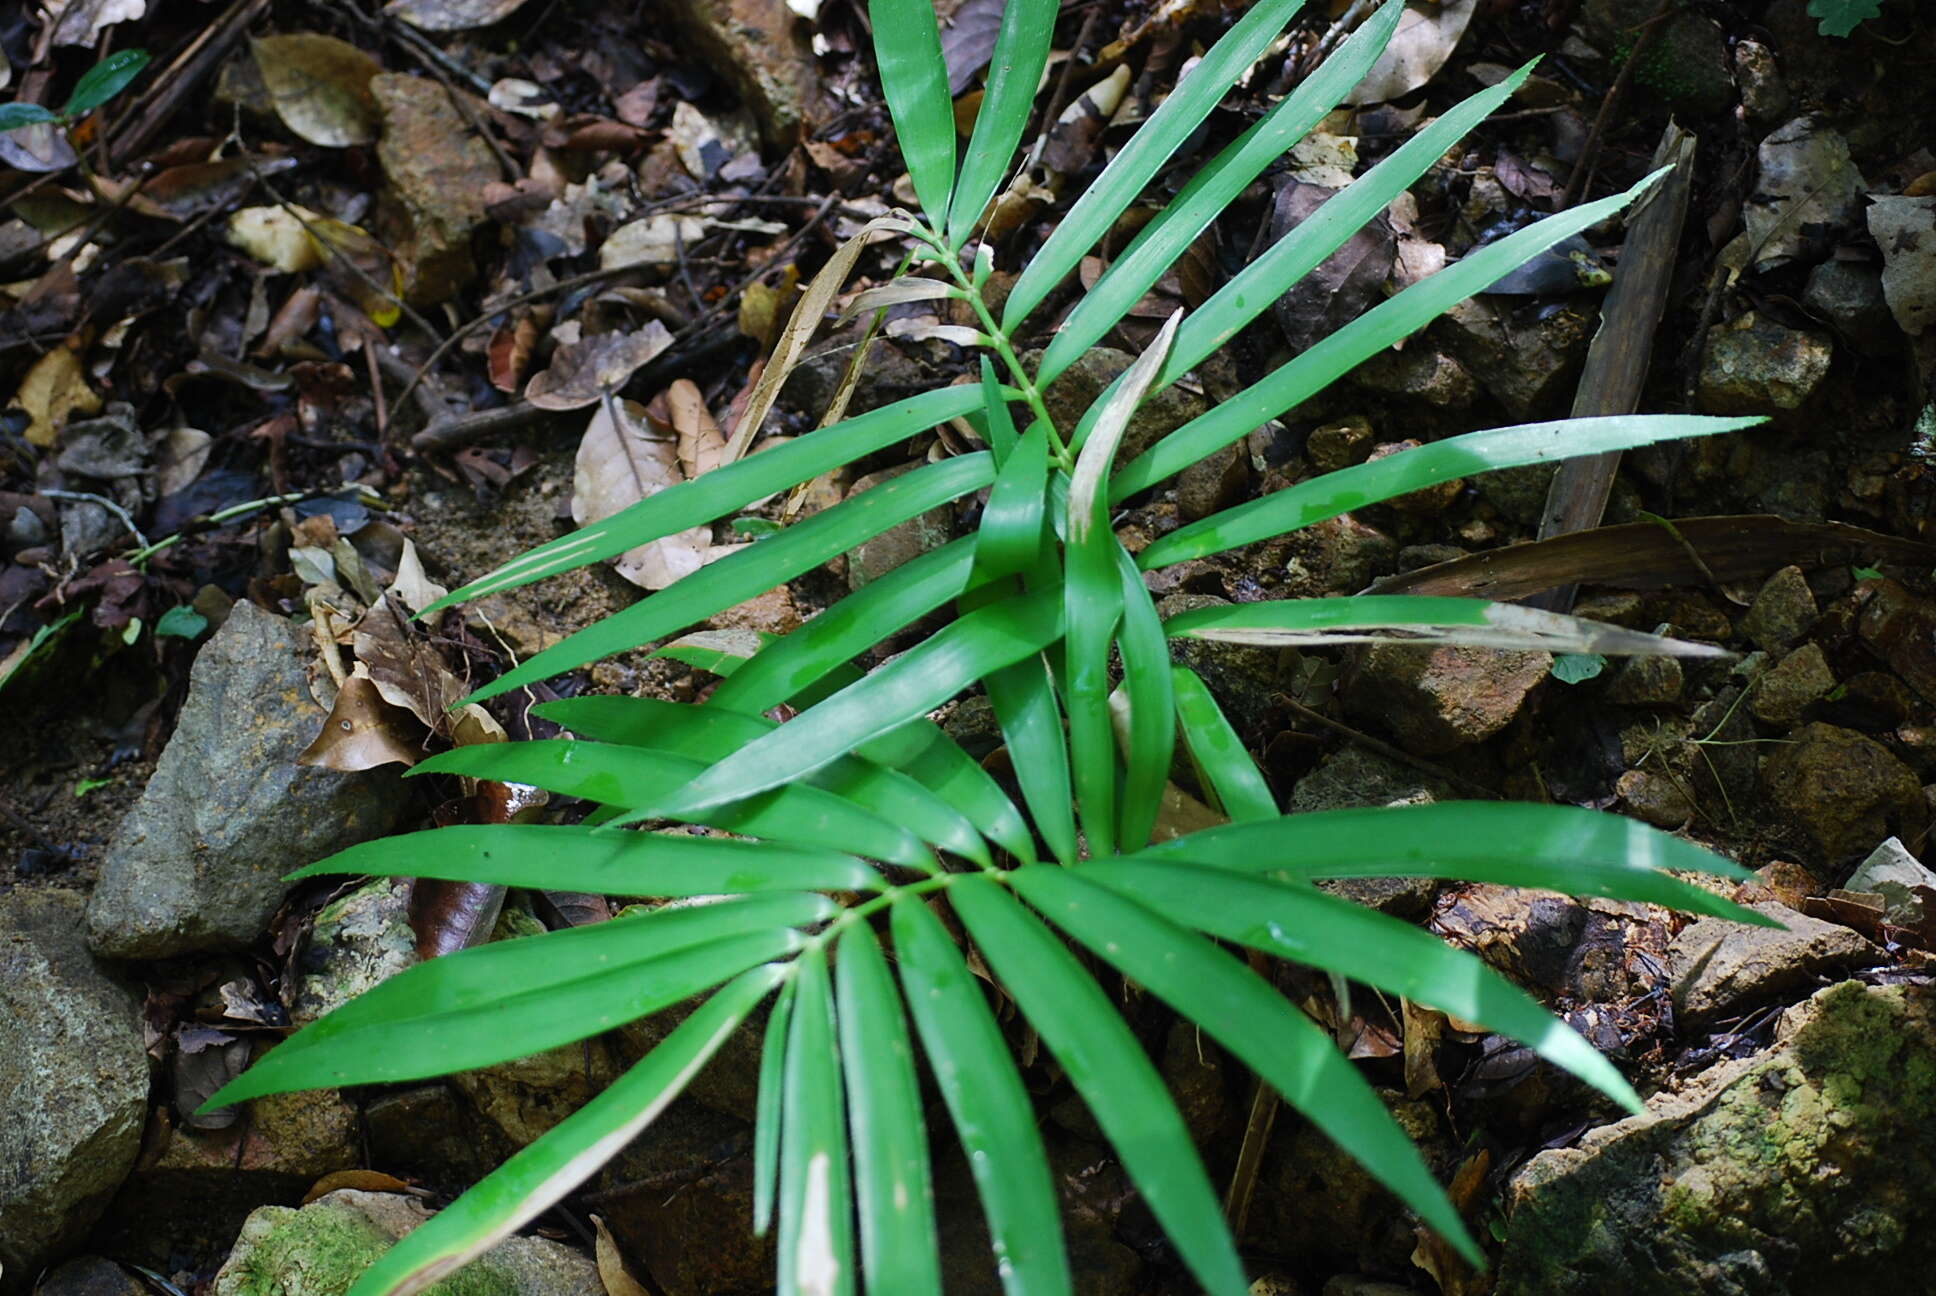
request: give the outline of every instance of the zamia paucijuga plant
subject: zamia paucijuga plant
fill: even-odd
[[[410,876],[662,899],[708,897],[438,958],[396,976],[285,1041],[210,1101],[432,1077],[557,1047],[704,995],[703,1002],[622,1077],[383,1256],[359,1280],[354,1296],[417,1291],[557,1203],[649,1124],[768,998],[754,1140],[756,1230],[777,1226],[780,1292],[937,1292],[941,1285],[919,1054],[967,1155],[1008,1292],[1070,1291],[1054,1185],[1029,1096],[979,978],[938,910],[944,905],[1089,1108],[1189,1272],[1210,1292],[1238,1296],[1246,1279],[1216,1191],[1151,1060],[1077,950],[1159,998],[1239,1059],[1476,1264],[1482,1255],[1416,1149],[1328,1034],[1246,963],[1246,949],[1372,986],[1510,1036],[1632,1110],[1638,1097],[1603,1055],[1471,954],[1312,885],[1323,878],[1426,876],[1611,897],[1766,923],[1667,869],[1742,877],[1733,863],[1629,820],[1570,807],[1475,802],[1285,815],[1202,679],[1171,660],[1170,639],[1303,646],[1397,640],[1564,652],[1710,654],[1716,650],[1515,606],[1463,599],[1367,596],[1260,602],[1160,617],[1142,574],[1247,544],[1459,476],[1743,428],[1757,420],[1669,416],[1543,422],[1460,435],[1304,482],[1179,527],[1132,557],[1111,529],[1111,509],[1258,428],[1542,250],[1613,216],[1646,186],[1575,208],[1503,237],[1400,292],[1120,466],[1116,454],[1138,403],[1200,364],[1392,201],[1524,81],[1531,65],[1444,113],[1272,245],[1193,312],[1177,315],[1072,427],[1053,425],[1041,391],[1126,315],[1212,220],[1359,82],[1396,30],[1403,0],[1388,0],[1324,65],[1198,171],[1068,312],[1032,371],[1016,354],[1023,326],[1281,32],[1299,0],[1260,0],[1240,17],[1090,184],[1022,271],[998,313],[983,302],[991,255],[970,242],[1016,156],[1051,45],[1057,0],[1010,0],[972,136],[957,163],[955,120],[930,0],[873,0],[874,44],[888,103],[922,212],[872,223],[907,240],[915,272],[871,301],[952,297],[975,311],[982,380],[923,393],[741,458],[518,558],[425,611],[540,580],[731,515],[775,493],[964,417],[987,447],[920,466],[764,538],[554,645],[477,692],[480,700],[675,634],[938,507],[987,491],[976,531],[908,561],[756,652],[664,648],[725,678],[702,705],[585,695],[536,708],[576,737],[462,747],[415,769],[520,783],[599,803],[594,823],[444,827],[364,844],[296,873]],[[997,716],[1019,797],[945,736],[930,713],[979,688]],[[1225,825],[1151,841],[1179,741]],[[858,252],[850,243],[810,289],[769,371],[799,351]],[[869,673],[854,664],[884,639],[950,610],[948,624]],[[759,388],[741,430],[749,440],[773,393]],[[641,828],[703,824],[724,836]]]

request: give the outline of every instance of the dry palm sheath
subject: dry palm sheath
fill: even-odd
[[[1361,79],[1397,26],[1403,0],[1388,0],[1321,68],[1202,169],[1078,302],[1031,373],[1011,339],[1289,21],[1298,0],[1261,0],[1236,21],[1081,197],[1021,275],[998,318],[981,300],[991,257],[970,242],[1015,157],[1051,43],[1057,0],[1010,0],[971,140],[957,165],[955,123],[930,0],[874,0],[875,53],[922,214],[879,222],[913,247],[911,293],[965,300],[978,315],[983,382],[920,394],[734,462],[516,559],[447,600],[471,599],[590,564],[740,508],[959,417],[977,421],[988,449],[920,467],[761,540],[545,651],[476,694],[483,698],[655,641],[810,570],[910,517],[987,489],[979,531],[917,558],[742,659],[709,654],[701,664],[727,678],[703,706],[586,696],[539,708],[576,738],[462,747],[415,768],[535,785],[602,804],[598,825],[441,828],[358,846],[297,874],[388,874],[654,898],[717,897],[440,957],[393,978],[283,1043],[211,1103],[305,1088],[403,1081],[481,1066],[584,1038],[697,996],[710,995],[634,1069],[390,1251],[362,1276],[352,1296],[417,1291],[555,1204],[658,1116],[759,1004],[774,998],[759,1080],[754,1228],[777,1227],[781,1292],[937,1292],[941,1286],[916,1042],[972,1165],[1006,1290],[1054,1294],[1071,1290],[1053,1183],[1029,1098],[979,982],[935,908],[946,905],[1089,1106],[1184,1263],[1208,1292],[1239,1296],[1246,1278],[1210,1179],[1156,1070],[1070,941],[1199,1024],[1476,1263],[1480,1252],[1411,1143],[1325,1033],[1250,968],[1235,945],[1351,978],[1515,1038],[1631,1109],[1639,1100],[1607,1059],[1483,963],[1409,925],[1324,894],[1316,879],[1403,875],[1550,888],[1766,922],[1666,870],[1742,876],[1735,865],[1636,822],[1568,807],[1478,803],[1285,815],[1201,680],[1169,657],[1174,636],[1281,645],[1403,640],[1575,652],[1708,654],[1716,650],[1479,599],[1380,596],[1255,603],[1160,619],[1140,573],[1254,542],[1456,476],[1742,428],[1755,420],[1632,416],[1537,423],[1460,436],[1306,482],[1182,527],[1131,558],[1108,526],[1111,506],[1243,437],[1545,248],[1616,213],[1645,187],[1577,208],[1498,240],[1378,306],[1124,465],[1115,453],[1136,404],[1203,361],[1381,210],[1521,83],[1525,70],[1449,111],[1290,232],[1193,313],[1177,317],[1074,427],[1051,424],[1040,391],[1126,314],[1213,219]],[[1014,799],[928,719],[934,707],[978,687],[993,703],[1022,793]],[[1228,825],[1149,844],[1179,736]],[[946,607],[949,624],[872,674],[852,662],[883,639]],[[1112,732],[1111,653],[1121,655],[1126,742]],[[639,821],[708,825],[732,837],[640,832]],[[822,313],[832,288],[808,293],[796,337]],[[783,702],[799,713],[781,727],[762,715]]]

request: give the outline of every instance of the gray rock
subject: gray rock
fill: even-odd
[[[1757,41],[1745,39],[1735,44],[1734,55],[1735,78],[1745,112],[1751,120],[1765,125],[1780,119],[1789,111],[1791,96],[1773,54],[1767,46]]]
[[[1919,925],[1926,916],[1927,904],[1916,888],[1936,889],[1936,875],[1927,868],[1895,837],[1890,837],[1877,847],[1844,884],[1845,891],[1882,894],[1885,901],[1885,913],[1890,922],[1905,926]]]
[[[1830,692],[1837,682],[1818,643],[1809,642],[1783,657],[1775,666],[1760,677],[1749,700],[1749,707],[1756,720],[1785,731],[1799,722],[1807,708]]]
[[[1435,327],[1435,336],[1442,336],[1452,353],[1516,421],[1564,411],[1585,356],[1596,318],[1592,310],[1568,304],[1553,312],[1519,313],[1483,295],[1455,304]]]
[[[1227,717],[1241,734],[1249,732],[1276,706],[1275,697],[1283,689],[1282,649],[1220,642],[1180,635],[1170,641],[1172,658],[1201,676]],[[1164,620],[1205,607],[1228,606],[1230,601],[1210,595],[1176,593],[1159,600],[1156,610]]]
[[[1506,652],[1474,647],[1375,644],[1363,652],[1344,697],[1347,714],[1383,725],[1410,751],[1423,755],[1441,755],[1492,737],[1512,721],[1534,689],[1546,678],[1553,658],[1546,652]]]
[[[1870,355],[1884,354],[1898,345],[1902,336],[1885,298],[1881,272],[1870,265],[1832,259],[1811,269],[1803,293],[1803,305],[1859,350]]]
[[[124,820],[110,845],[87,911],[88,940],[97,953],[118,958],[156,958],[243,946],[260,936],[287,892],[284,874],[390,829],[407,803],[396,774],[382,769],[348,775],[294,763],[317,734],[326,715],[309,696],[302,660],[302,638],[291,622],[241,600],[198,655],[178,725],[139,801]]]
[[[1815,331],[1789,328],[1750,310],[1731,322],[1709,328],[1696,400],[1703,411],[1716,414],[1770,413],[1797,409],[1813,394],[1829,371],[1833,345],[1827,336]]]
[[[99,1256],[90,1255],[78,1257],[63,1264],[48,1274],[35,1288],[35,1296],[148,1296],[149,1289],[119,1264]]]
[[[346,1190],[334,1191],[299,1209],[269,1205],[251,1213],[213,1284],[213,1296],[340,1296],[388,1247],[432,1217],[413,1196]],[[582,1253],[544,1238],[517,1236],[506,1239],[454,1275],[427,1289],[433,1296],[605,1296],[595,1263]]]
[[[1664,656],[1636,656],[1623,659],[1612,671],[1605,694],[1606,700],[1619,705],[1651,707],[1672,705],[1680,700],[1684,683],[1683,667],[1678,659]]]
[[[1363,807],[1425,805],[1458,798],[1459,792],[1449,784],[1378,753],[1353,745],[1344,747],[1296,783],[1291,793],[1290,812],[1298,813]],[[1317,883],[1322,891],[1407,919],[1423,917],[1438,890],[1433,878],[1371,877],[1325,880]]]
[[[867,540],[847,553],[849,589],[857,590],[897,567],[949,541],[954,534],[954,514],[951,506],[943,505],[915,516]],[[848,493],[851,499],[872,488],[912,471],[922,465],[910,463],[866,475],[855,482]]]
[[[1669,947],[1675,1004],[1683,1021],[1698,1025],[1772,1002],[1828,973],[1836,975],[1884,960],[1883,952],[1851,929],[1807,916],[1771,900],[1751,907],[1783,924],[1786,930],[1752,926],[1717,917],[1705,918],[1679,932]]]
[[[1185,468],[1176,478],[1175,496],[1179,518],[1186,522],[1200,519],[1242,501],[1250,484],[1251,466],[1243,444],[1239,442],[1215,451]]]
[[[1636,84],[1676,111],[1701,115],[1725,112],[1733,98],[1728,42],[1720,26],[1703,14],[1682,10],[1671,15],[1645,49],[1639,52],[1633,78]],[[1589,0],[1580,15],[1587,39],[1611,51],[1617,65],[1635,52],[1638,31],[1656,14],[1646,0]]]
[[[600,1173],[601,1209],[617,1241],[638,1258],[667,1296],[752,1296],[773,1291],[774,1234],[758,1239],[750,1228],[754,1186],[750,1152],[752,1135],[748,1124],[683,1098],[623,1149]]]
[[[1496,1296],[1685,1296],[1695,1293],[1765,1296],[1841,1291],[1856,1284],[1906,1292],[1929,1290],[1926,1237],[1936,1222],[1936,1198],[1926,1191],[1936,1172],[1936,999],[1920,987],[1832,985],[1783,1017],[1774,1047],[1757,1056],[1716,1066],[1681,1093],[1656,1095],[1643,1113],[1590,1132],[1577,1147],[1541,1151],[1511,1180],[1509,1222]]]
[[[784,405],[807,414],[817,422],[828,411],[852,363],[858,343],[859,330],[849,330],[820,344],[789,374],[783,386],[781,400]],[[850,417],[916,394],[932,385],[922,367],[889,340],[877,337],[870,345],[847,410]]]
[[[1479,392],[1479,385],[1468,370],[1445,351],[1415,341],[1401,350],[1388,349],[1375,355],[1352,372],[1349,381],[1362,389],[1387,396],[1421,401],[1437,408],[1462,409],[1472,404]]]
[[[301,962],[302,979],[289,1015],[295,1025],[307,1025],[384,980],[418,962],[409,914],[411,884],[407,879],[377,878],[326,905],[316,914]]]
[[[1296,596],[1355,593],[1380,576],[1395,570],[1399,546],[1393,538],[1347,513],[1306,526],[1284,538],[1286,593]]]
[[[99,969],[82,940],[83,901],[78,893],[62,890],[16,890],[0,899],[0,1094],[6,1095],[7,1114],[0,1128],[0,1292],[26,1291],[41,1265],[75,1243],[101,1214],[138,1155],[147,1108],[149,1068],[141,1030],[140,999]]]
[[[1928,812],[1917,776],[1878,743],[1854,731],[1818,722],[1804,726],[1762,763],[1760,782],[1781,823],[1790,825],[1815,855],[1810,861],[1833,873],[1867,854],[1887,836],[1912,837],[1923,829]]]
[[[460,1192],[497,1167],[513,1150],[491,1125],[479,1118],[446,1084],[434,1083],[377,1095],[364,1108],[371,1168],[397,1174],[417,1176],[435,1188]]]
[[[1615,789],[1627,810],[1640,819],[1657,827],[1672,830],[1683,827],[1694,814],[1694,806],[1683,788],[1672,779],[1641,769],[1630,769],[1623,772],[1616,781]]]
[[[1135,357],[1113,348],[1101,347],[1091,349],[1067,368],[1042,394],[1053,424],[1067,436],[1101,392],[1133,363]],[[1165,435],[1209,409],[1204,399],[1178,382],[1147,398],[1132,417],[1116,456],[1117,465],[1127,465]],[[1041,359],[1042,351],[1025,354],[1022,362],[1032,371]]]
[[[1788,566],[1777,571],[1764,583],[1741,621],[1741,631],[1759,647],[1770,652],[1786,650],[1804,636],[1819,617],[1819,607],[1800,567]]]

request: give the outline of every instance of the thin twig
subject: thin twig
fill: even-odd
[[[104,508],[119,520],[139,546],[146,547],[149,543],[126,509],[111,499],[96,493],[47,488],[42,488],[38,493],[52,499],[92,503]]]

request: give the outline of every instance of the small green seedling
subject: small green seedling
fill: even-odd
[[[151,60],[144,50],[126,50],[111,56],[95,66],[81,78],[64,106],[57,113],[39,104],[19,102],[0,105],[0,132],[8,132],[43,123],[52,123],[64,129],[121,93]]]

